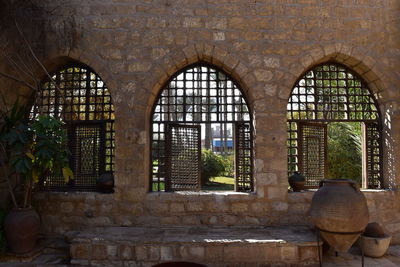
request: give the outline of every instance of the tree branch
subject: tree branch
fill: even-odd
[[[6,73],[0,71],[0,76],[2,76],[15,81],[20,83],[28,87],[33,90],[36,90],[36,87],[32,85],[27,82],[16,77]]]

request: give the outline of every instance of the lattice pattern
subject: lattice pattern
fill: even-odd
[[[292,92],[288,105],[288,120],[339,121],[372,121],[378,119],[379,115],[375,100],[364,82],[353,73],[346,68],[336,64],[325,64],[319,66],[308,72],[298,81]]]
[[[366,124],[373,123],[376,127],[373,135],[367,135],[367,144],[374,144],[374,148],[367,151],[367,164],[368,168],[367,173],[368,185],[375,188],[382,175],[382,171],[379,165],[374,162],[381,162],[381,135],[380,116],[377,103],[375,99],[364,82],[353,72],[344,66],[334,63],[329,63],[320,65],[307,72],[304,76],[299,79],[293,89],[287,106],[288,130],[287,149],[288,147],[288,170],[289,176],[295,171],[300,170],[299,146],[300,136],[299,123],[304,122],[319,122],[324,123],[345,121],[354,122],[361,122]],[[373,141],[369,139],[373,137]]]
[[[376,123],[368,123],[365,125],[366,145],[367,167],[368,179],[367,184],[368,182],[368,188],[383,188],[381,172],[382,174],[382,162],[380,141],[381,139],[381,133],[379,129],[379,125]]]
[[[306,186],[316,187],[319,183],[319,181],[325,178],[326,168],[326,143],[327,131],[326,124],[309,124],[301,123],[300,126],[299,155],[300,171],[306,178]]]
[[[151,185],[152,191],[163,191],[165,186],[166,178],[166,170],[168,167],[166,163],[166,148],[165,144],[166,136],[166,124],[172,122],[178,122],[184,124],[200,124],[204,127],[212,123],[222,123],[231,124],[237,122],[249,122],[251,125],[251,116],[245,99],[240,89],[225,73],[207,65],[202,64],[189,67],[174,76],[171,80],[160,93],[153,110],[152,121],[153,125],[152,130],[152,178]]]
[[[56,90],[55,84],[47,80],[42,85],[42,90],[38,91],[35,96],[34,106],[32,108],[31,119],[41,114],[51,115],[60,118],[66,122],[66,126],[70,139],[75,133],[77,129],[74,124],[79,123],[82,127],[87,124],[89,129],[93,123],[101,125],[102,129],[100,139],[102,150],[97,155],[93,155],[99,159],[92,159],[95,161],[100,161],[102,165],[100,169],[104,172],[113,172],[114,168],[115,133],[114,126],[114,109],[109,91],[101,78],[89,68],[73,66],[61,70],[52,74],[52,78],[55,82],[60,90]],[[46,182],[44,185],[46,190],[81,190],[90,191],[95,189],[95,181],[101,173],[89,175],[87,173],[91,160],[78,153],[87,153],[88,149],[78,151],[71,147],[72,159],[79,159],[84,162],[79,163],[73,162],[74,173],[76,181],[74,186],[66,186],[62,179],[51,177],[46,178]],[[88,167],[81,169],[76,169],[76,164]]]
[[[236,179],[236,186],[238,191],[253,191],[252,166],[252,134],[251,127],[250,123],[236,123],[235,135],[236,147],[235,161]]]
[[[167,150],[168,160],[168,169],[167,190],[171,191],[190,190],[200,190],[200,182],[199,178],[201,174],[201,141],[200,137],[201,133],[201,129],[199,125],[189,126],[191,125],[181,125],[169,124],[168,137],[167,136],[169,150]]]

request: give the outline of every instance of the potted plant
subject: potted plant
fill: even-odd
[[[302,190],[304,190],[305,183],[305,179],[303,175],[299,172],[295,171],[294,174],[289,177],[289,183],[294,192],[299,192]]]
[[[66,182],[73,178],[72,172],[68,165],[69,152],[67,148],[66,134],[63,126],[63,122],[51,116],[39,116],[34,119],[28,119],[26,116],[28,108],[20,105],[17,100],[10,111],[2,110],[0,120],[0,159],[1,167],[9,188],[9,192],[13,203],[13,208],[8,214],[4,223],[4,228],[9,246],[14,253],[21,254],[29,252],[34,248],[37,238],[40,225],[40,221],[39,216],[33,208],[31,204],[32,193],[40,178],[50,175],[59,176],[63,175]],[[11,186],[14,182],[17,186]]]

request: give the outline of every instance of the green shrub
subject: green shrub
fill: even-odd
[[[361,184],[362,171],[361,124],[357,123],[338,122],[329,124],[328,131],[328,178],[332,178],[336,179],[340,178],[351,179]]]
[[[223,176],[228,177],[234,177],[234,171],[235,173],[234,164],[234,156],[233,154],[231,155],[225,156],[224,159],[225,170],[224,171]]]
[[[209,182],[210,178],[213,177],[218,176],[223,174],[225,170],[225,159],[221,156],[213,153],[211,150],[203,149],[202,152],[201,158],[202,164],[201,175],[203,184]]]

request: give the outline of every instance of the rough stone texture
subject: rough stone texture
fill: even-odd
[[[380,222],[388,232],[394,235],[393,243],[400,243],[400,196],[396,190],[400,179],[400,94],[398,87],[400,81],[399,2],[395,0],[356,0],[346,1],[286,0],[282,1],[270,0],[255,1],[241,0],[185,0],[177,1],[145,0],[73,1],[60,5],[55,1],[45,2],[49,10],[56,8],[58,15],[67,10],[80,21],[75,30],[78,34],[70,46],[60,45],[49,36],[39,39],[47,49],[38,54],[50,72],[68,63],[80,62],[93,68],[109,87],[116,110],[116,154],[115,177],[116,191],[112,196],[93,193],[40,193],[36,195],[36,204],[43,218],[43,232],[55,233],[98,226],[167,225],[263,225],[308,224],[308,212],[312,192],[287,193],[286,120],[286,104],[292,88],[299,76],[309,68],[321,62],[336,61],[349,67],[362,77],[376,96],[381,110],[384,133],[384,176],[386,187],[393,191],[366,191],[372,221]],[[242,88],[247,97],[255,119],[255,192],[250,194],[233,193],[149,193],[149,137],[151,110],[157,94],[165,83],[175,72],[188,65],[200,61],[213,64],[225,70]],[[1,77],[2,90],[8,99],[14,99],[16,95],[26,98],[30,94],[24,88],[9,89],[11,83]],[[34,22],[24,26],[26,31],[37,26]],[[6,70],[10,67],[2,60],[0,70]],[[35,71],[45,77],[38,66]],[[152,252],[157,259],[158,252]],[[201,252],[187,251],[195,254]]]
[[[317,263],[318,259],[316,234],[307,227],[238,227],[159,227],[155,228],[145,227],[118,227],[98,228],[81,232],[71,242],[71,253],[72,263],[80,263],[86,260],[88,264],[111,265],[111,261],[118,260],[123,264],[134,261],[138,264],[157,263],[176,261],[185,261],[202,263],[208,266],[257,266],[261,264],[276,264],[283,261],[287,264],[295,264],[299,266],[308,265]]]

